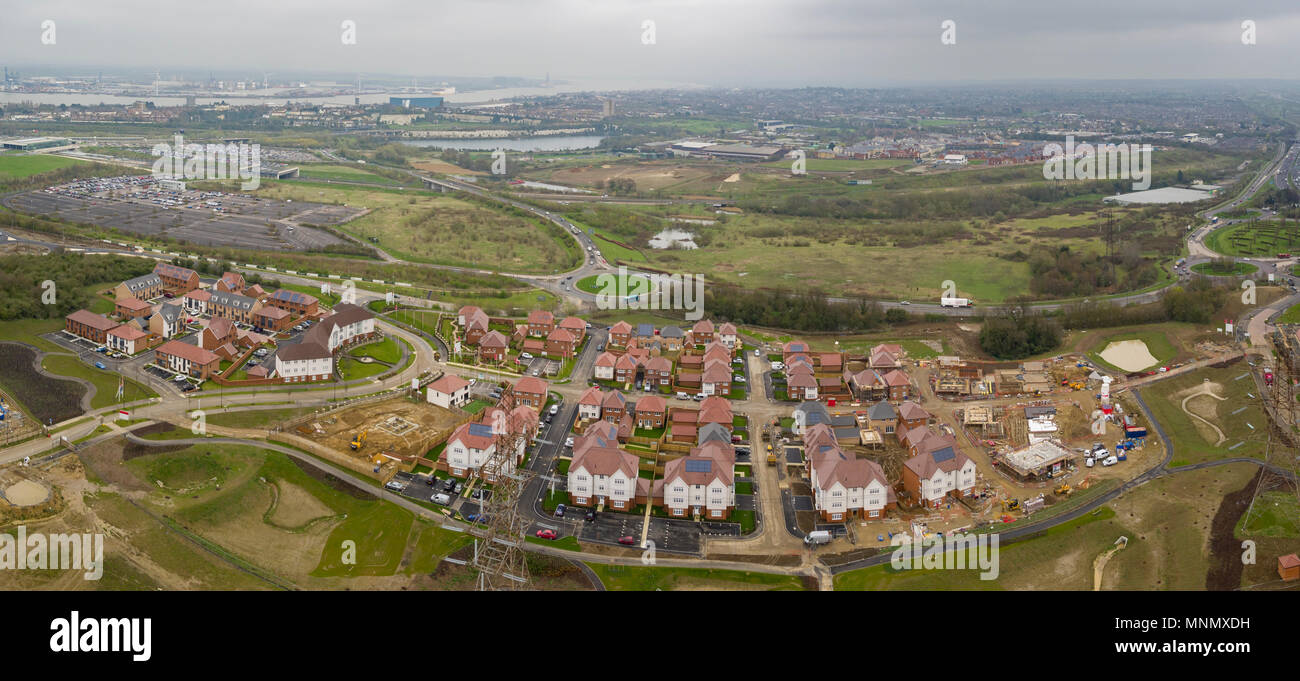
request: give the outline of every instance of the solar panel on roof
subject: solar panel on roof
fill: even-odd
[[[492,427],[488,424],[476,423],[471,423],[469,429],[470,435],[478,437],[492,437],[493,435]]]
[[[955,458],[955,453],[951,447],[946,447],[942,449],[934,451],[932,455],[936,462],[943,462]]]
[[[685,464],[686,472],[691,473],[710,473],[712,461],[706,459],[704,460],[687,460]]]

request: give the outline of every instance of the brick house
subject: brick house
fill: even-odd
[[[685,346],[685,334],[681,328],[676,326],[664,326],[660,332],[660,341],[664,350],[668,352],[678,352]]]
[[[512,388],[513,404],[528,406],[540,411],[545,404],[547,398],[548,384],[540,378],[528,376],[520,378]]]
[[[697,322],[692,326],[691,333],[690,344],[697,345],[705,345],[714,340],[715,330],[715,326],[711,320],[704,319]]]
[[[311,317],[317,315],[319,311],[319,302],[317,298],[308,294],[281,288],[270,294],[264,301],[266,305],[283,309],[297,316],[306,316]]]
[[[873,461],[846,453],[837,446],[830,446],[822,449],[809,457],[807,464],[814,495],[814,507],[823,522],[841,522],[856,518],[881,518],[888,509],[896,506],[896,498],[881,466]]]
[[[577,341],[570,331],[560,328],[555,328],[547,334],[543,352],[544,356],[568,358],[574,355]]]
[[[567,330],[575,340],[575,344],[580,344],[585,337],[586,329],[586,322],[579,317],[569,316],[560,321],[557,325],[557,328]]]
[[[724,323],[718,329],[718,341],[730,349],[735,349],[739,344],[737,329],[735,325],[730,323]]]
[[[244,276],[237,272],[231,272],[227,271],[217,280],[213,287],[215,291],[226,293],[243,294],[246,287],[246,282]]]
[[[105,344],[108,331],[119,325],[118,322],[109,319],[103,315],[97,314],[81,308],[65,317],[65,330],[72,334],[100,344]]]
[[[611,345],[622,347],[626,347],[632,338],[633,330],[630,324],[621,320],[610,327],[608,342]]]
[[[909,400],[901,403],[898,409],[898,416],[899,428],[903,430],[910,430],[917,427],[923,427],[928,425],[931,414],[915,402]]]
[[[178,296],[196,290],[200,287],[200,277],[195,270],[168,263],[158,262],[152,272],[159,277],[165,290],[169,291]]]
[[[641,429],[650,430],[662,428],[665,422],[667,409],[667,402],[663,397],[656,395],[648,395],[639,399],[635,406],[636,427]]]
[[[729,395],[732,377],[730,362],[723,360],[707,360],[701,376],[701,392],[706,395]]]
[[[602,392],[601,403],[601,413],[600,418],[604,421],[616,424],[620,423],[627,412],[628,406],[626,397],[619,390],[610,390]]]
[[[882,378],[887,387],[889,401],[897,403],[908,400],[912,397],[911,386],[909,376],[900,370],[895,369],[885,374]]]
[[[212,352],[178,340],[171,340],[154,349],[154,363],[171,371],[188,375],[200,379],[206,379],[219,372],[220,358]]]
[[[661,356],[657,356],[649,359],[646,363],[644,369],[644,379],[656,386],[667,386],[671,384],[672,378],[672,370],[673,366],[671,360]]]
[[[508,343],[506,337],[498,331],[492,330],[485,334],[478,340],[479,354],[480,361],[502,361],[506,358],[507,354]]]
[[[152,306],[148,303],[133,297],[118,298],[115,304],[115,315],[125,321],[147,317],[152,313]]]
[[[226,344],[233,344],[238,338],[236,327],[232,321],[223,317],[214,317],[209,320],[208,325],[199,333],[198,346],[208,350],[214,350]]]
[[[527,317],[527,336],[546,338],[555,328],[555,323],[554,316],[551,312],[543,310],[532,310]]]
[[[292,319],[290,312],[282,307],[267,305],[258,310],[253,316],[252,325],[257,328],[272,332],[279,332],[289,327]]]
[[[635,380],[638,363],[634,357],[628,354],[625,354],[616,360],[614,371],[614,380],[624,384]]]
[[[195,290],[187,293],[182,297],[181,302],[188,314],[192,316],[198,316],[207,313],[207,305],[212,294],[206,290]]]

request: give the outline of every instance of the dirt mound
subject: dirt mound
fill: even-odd
[[[49,490],[40,484],[27,480],[22,480],[4,489],[4,497],[9,503],[18,506],[33,506],[44,502],[49,496]]]
[[[337,477],[315,467],[306,464],[293,457],[289,458],[299,469],[310,477],[338,491],[346,493],[356,498],[370,500],[375,499],[376,495],[353,486]]]
[[[1211,523],[1209,540],[1210,554],[1210,567],[1206,576],[1206,589],[1219,591],[1234,590],[1240,588],[1243,570],[1241,542],[1237,540],[1234,533],[1235,527],[1248,506],[1264,472],[1261,467],[1242,489],[1225,496]]]

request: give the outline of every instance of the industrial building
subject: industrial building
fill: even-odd
[[[444,98],[435,96],[425,96],[421,97],[389,97],[389,105],[408,109],[413,108],[439,108],[443,106]]]

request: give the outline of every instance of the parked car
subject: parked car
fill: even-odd
[[[550,540],[554,540],[558,538],[557,533],[553,530],[547,529],[538,530],[535,534],[539,538]]]
[[[431,474],[426,480],[426,485],[431,487],[435,485],[438,479]]]
[[[528,360],[532,360],[534,357],[530,354],[532,353],[525,352],[520,354],[520,359]]]
[[[570,436],[570,437],[566,438],[564,445],[567,448],[572,448],[574,445],[574,438]]]
[[[454,493],[458,495],[462,493],[463,489],[463,483],[457,482],[454,487]]]
[[[101,369],[101,370],[106,369],[106,365],[102,362],[96,361],[94,365],[96,368]]]
[[[489,491],[481,488],[477,488],[471,493],[471,498],[477,500],[483,499],[487,499],[490,495]]]
[[[558,404],[553,404],[549,410],[549,414],[553,416],[558,414],[559,406]]]
[[[405,486],[397,481],[390,481],[384,485],[387,489],[395,491],[402,491]]]
[[[680,399],[687,399],[688,401],[692,397],[687,393],[680,391],[676,392],[676,397]]]
[[[1102,460],[1102,466],[1107,467],[1114,465],[1118,462],[1118,457],[1112,455]]]
[[[454,479],[448,478],[443,482],[442,487],[444,491],[450,493],[454,491],[456,487],[457,483]]]
[[[636,539],[632,536],[623,536],[618,539],[618,543],[624,545],[636,545]]]
[[[735,375],[733,378],[734,382],[742,383],[746,383],[747,379],[741,375]]]
[[[584,515],[584,521],[589,522],[596,520],[596,513],[595,509],[587,509]]]
[[[564,517],[565,513],[565,504],[558,504],[555,509],[554,514],[557,517]]]

